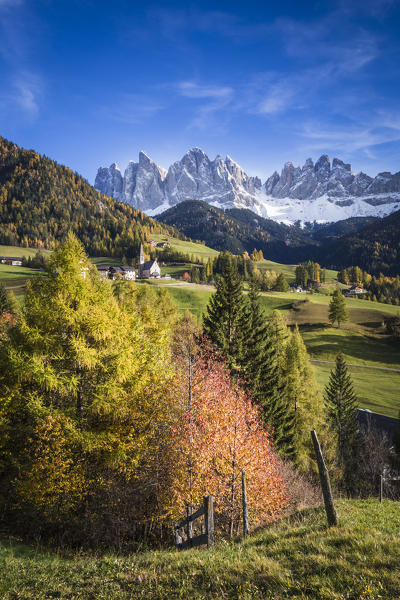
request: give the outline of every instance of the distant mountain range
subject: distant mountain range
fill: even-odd
[[[95,187],[101,192],[144,211],[149,215],[156,215],[185,200],[201,200],[221,209],[242,208],[249,209],[263,217],[288,224],[297,222],[334,222],[348,218],[372,216],[383,217],[400,208],[400,172],[393,174],[384,171],[373,178],[362,172],[354,175],[350,165],[335,157],[332,162],[326,154],[322,156],[314,163],[310,157],[302,167],[296,167],[290,162],[285,164],[280,174],[276,172],[263,184],[260,178],[248,176],[242,168],[227,155],[225,159],[218,155],[213,161],[199,148],[191,148],[181,160],[174,163],[166,170],[156,165],[144,152],[139,152],[139,162],[130,161],[123,175],[115,162],[108,168],[99,168],[95,181]]]

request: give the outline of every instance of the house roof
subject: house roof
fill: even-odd
[[[358,419],[360,426],[366,429],[372,427],[376,429],[385,432],[388,436],[391,440],[400,428],[400,420],[392,417],[388,417],[380,414],[371,412],[370,410],[364,409],[357,409],[357,413]]]
[[[3,256],[1,256],[1,259],[4,260],[16,260],[21,261],[24,259],[21,257]]]

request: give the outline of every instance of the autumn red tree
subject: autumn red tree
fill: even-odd
[[[205,494],[214,495],[216,511],[216,521],[221,530],[231,535],[239,530],[241,519],[241,471],[245,468],[250,519],[253,525],[273,520],[280,514],[287,500],[283,482],[279,469],[279,462],[273,450],[269,433],[261,419],[258,410],[241,388],[233,384],[225,364],[218,356],[203,350],[195,354],[191,352],[190,372],[187,361],[181,360],[176,368],[176,374],[174,394],[177,402],[175,423],[171,431],[169,452],[170,484],[163,499],[165,508],[171,517],[176,519],[185,514],[187,504],[200,505]]]

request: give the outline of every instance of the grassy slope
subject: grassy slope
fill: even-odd
[[[257,268],[262,272],[266,270],[271,270],[279,273],[283,273],[287,279],[289,283],[294,283],[295,279],[295,270],[297,266],[296,264],[283,264],[268,260],[265,260],[256,262]],[[337,271],[326,269],[326,284],[329,285],[336,281],[337,275]]]
[[[158,234],[151,234],[151,239],[155,240],[159,242],[169,240],[171,247],[173,250],[181,252],[185,254],[192,255],[202,260],[216,257],[219,253],[215,250],[208,247],[200,243],[192,242],[188,242]]]
[[[136,598],[151,600],[190,599],[196,600],[207,599],[275,600],[308,598],[318,600],[352,599],[357,600],[393,599],[400,597],[400,514],[397,503],[387,500],[380,504],[375,500],[367,501],[338,501],[339,527],[327,529],[323,509],[310,510],[278,522],[244,541],[217,544],[213,550],[203,549],[179,553],[173,550],[140,553],[124,556],[109,554],[105,556],[88,556],[81,553],[66,555],[20,544],[13,541],[4,541],[0,546],[0,597],[4,600],[47,600],[51,598],[89,600],[126,600]]]
[[[378,367],[386,367],[400,369],[400,348],[389,342],[380,324],[386,314],[397,314],[399,307],[352,299],[347,299],[351,321],[340,328],[330,326],[328,322],[328,306],[330,298],[319,294],[307,295],[308,302],[301,304],[297,311],[290,310],[294,300],[305,300],[305,295],[276,293],[262,294],[262,302],[267,315],[275,309],[283,311],[291,324],[298,323],[312,360],[334,361],[339,351],[343,352],[348,363]],[[397,417],[400,409],[398,394],[400,387],[400,372],[394,372],[355,366],[349,366],[359,400],[359,406],[390,416]],[[171,283],[167,288],[180,313],[189,310],[200,320],[213,289],[206,286],[183,285]],[[314,362],[318,381],[323,388],[326,384],[333,365]]]
[[[38,249],[13,246],[0,245],[0,256],[10,256],[21,257],[26,256],[26,257],[30,256],[34,256],[38,251]],[[42,253],[47,255],[52,252],[48,250],[41,250]]]

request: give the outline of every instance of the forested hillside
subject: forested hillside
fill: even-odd
[[[251,252],[254,248],[261,249],[268,259],[280,262],[291,262],[308,258],[316,243],[304,232],[299,227],[280,224],[274,221],[260,217],[250,210],[240,209],[221,210],[201,201],[185,201],[169,209],[156,218],[167,225],[174,226],[190,238],[203,240],[209,246],[219,251],[227,250],[236,254],[240,254],[246,251]]]
[[[87,251],[92,255],[118,255],[135,256],[141,240],[145,240],[150,233],[170,233],[171,229],[148,217],[140,211],[99,193],[80,175],[48,158],[40,155],[32,150],[26,150],[0,137],[0,244],[54,249],[56,242],[64,238],[68,231],[73,231],[83,243]]]
[[[319,259],[325,266],[333,266],[338,269],[345,268],[349,265],[357,265],[372,274],[377,275],[381,272],[386,275],[400,275],[400,210],[367,226],[356,233],[347,235],[332,243],[321,248]]]

